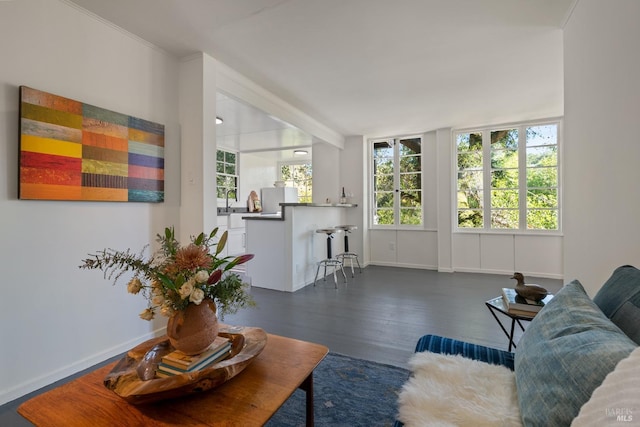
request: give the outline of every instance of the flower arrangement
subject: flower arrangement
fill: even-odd
[[[129,249],[122,251],[107,249],[89,255],[78,268],[85,269],[98,269],[103,271],[106,279],[113,280],[114,285],[127,271],[133,271],[133,276],[127,284],[128,293],[141,294],[148,300],[149,305],[139,316],[145,320],[153,319],[157,311],[168,317],[192,304],[198,305],[207,297],[215,302],[221,319],[227,314],[235,313],[241,308],[247,306],[255,306],[255,302],[247,290],[247,286],[238,275],[229,270],[252,259],[255,255],[247,254],[236,257],[219,257],[227,242],[227,230],[223,233],[218,242],[213,241],[219,229],[217,227],[208,235],[202,233],[196,237],[192,236],[189,244],[182,246],[176,239],[173,227],[167,227],[163,235],[157,234],[157,241],[161,246],[159,250],[147,259],[143,254],[146,249],[146,245],[140,253],[132,253]],[[210,252],[215,245],[215,253]]]

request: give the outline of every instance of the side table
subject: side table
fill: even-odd
[[[521,322],[522,321],[531,321],[537,313],[518,312],[518,313],[509,312],[502,297],[500,296],[487,301],[485,303],[491,313],[499,325],[502,330],[509,340],[508,352],[511,352],[512,346],[515,350],[516,345],[514,341],[514,332],[516,321],[523,332],[525,330]],[[508,332],[503,323],[498,317],[497,312],[511,319],[510,331]]]

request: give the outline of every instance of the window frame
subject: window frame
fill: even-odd
[[[282,174],[282,167],[286,166],[307,165],[311,166],[311,176],[310,180],[311,184],[308,188],[310,188],[310,193],[306,195],[301,194],[298,190],[298,203],[311,203],[313,195],[313,171],[311,158],[307,160],[301,159],[299,160],[281,161],[277,163],[278,173],[278,180],[285,180]],[[309,200],[303,201],[302,197],[308,197]],[[297,188],[300,187],[293,185]]]
[[[372,138],[368,140],[369,174],[369,192],[370,196],[369,209],[369,216],[370,228],[375,229],[383,229],[387,230],[396,229],[405,229],[409,230],[424,229],[425,223],[425,205],[424,194],[425,196],[424,145],[425,139],[423,134],[410,134],[383,138]],[[420,224],[400,224],[402,206],[401,205],[401,163],[400,146],[399,141],[411,139],[420,139],[420,152],[418,156],[420,157],[420,186],[419,190],[420,196]],[[393,210],[394,224],[376,224],[375,219],[377,208],[376,202],[375,179],[375,167],[374,148],[375,144],[382,142],[393,142]]]
[[[457,233],[510,234],[547,235],[562,235],[562,159],[563,121],[561,117],[538,120],[468,128],[452,129],[452,199],[452,232]],[[557,126],[556,152],[557,160],[556,166],[557,184],[557,229],[527,229],[527,213],[535,208],[528,209],[526,196],[527,186],[527,151],[526,128],[553,125]],[[498,131],[509,130],[518,129],[518,187],[519,201],[518,205],[519,221],[519,228],[492,228],[491,215],[492,211],[491,200],[491,174],[492,170],[491,159],[491,131]],[[482,160],[483,184],[483,227],[459,227],[458,218],[458,135],[483,132]],[[524,190],[525,196],[521,196]]]
[[[233,150],[222,148],[216,148],[216,198],[219,202],[222,201],[226,201],[226,195],[220,195],[219,190],[218,179],[219,176],[230,177],[234,180],[234,184],[232,193],[234,193],[234,198],[230,200],[236,202],[238,201],[239,181],[239,170],[240,166],[239,157],[239,152]],[[232,153],[235,157],[235,174],[230,174],[218,172],[218,162],[219,164],[218,155],[219,152],[228,153]],[[224,194],[226,194],[228,187],[226,185],[221,188],[224,188]],[[223,162],[223,165],[230,164],[226,162],[226,158]]]

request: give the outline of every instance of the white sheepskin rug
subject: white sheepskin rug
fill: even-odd
[[[399,412],[398,419],[408,427],[423,426],[522,426],[516,391],[515,377],[514,372],[505,367],[473,360],[457,355],[445,355],[428,352],[421,352],[414,355],[409,362],[412,374],[409,380],[404,384],[399,396]]]

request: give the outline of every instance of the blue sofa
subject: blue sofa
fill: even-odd
[[[556,426],[569,425],[595,390],[620,361],[628,357],[640,344],[640,270],[626,264],[616,269],[592,300],[588,296],[579,281],[575,280],[565,285],[532,321],[514,353],[434,335],[425,335],[418,340],[415,351],[455,355],[507,367],[515,372],[518,399],[523,425],[528,426]],[[403,425],[397,420],[396,427]]]

